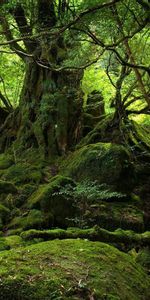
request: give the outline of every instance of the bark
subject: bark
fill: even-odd
[[[34,30],[36,30],[35,36],[40,32],[40,37],[36,38],[31,38],[33,31],[28,23],[22,4],[18,4],[12,12],[11,12],[17,24],[19,30],[20,36],[23,40],[25,49],[20,48],[19,44],[15,41],[10,44],[11,49],[15,51],[23,58],[25,65],[25,75],[23,87],[20,99],[19,110],[16,122],[18,129],[14,131],[14,135],[13,140],[17,139],[17,148],[23,150],[32,147],[36,147],[42,157],[57,155],[62,155],[76,143],[80,137],[81,126],[80,122],[82,107],[82,94],[80,88],[80,81],[83,74],[83,70],[76,70],[72,71],[59,68],[61,71],[55,71],[55,66],[61,67],[62,62],[68,56],[68,51],[63,38],[58,36],[54,39],[49,32],[55,27],[57,20],[53,1],[49,0],[38,0],[36,9],[37,11],[37,22]],[[7,41],[14,40],[7,20],[3,15],[1,20]],[[8,122],[2,130],[9,128]]]
[[[37,42],[37,46],[32,54],[34,55],[34,60],[31,58],[26,59],[26,73],[21,97],[20,108],[20,125],[17,135],[17,139],[24,148],[33,147],[37,147],[40,153],[43,157],[63,154],[78,141],[80,134],[80,122],[82,107],[82,97],[80,89],[80,81],[82,77],[83,71],[77,70],[71,71],[67,70],[53,71],[55,65],[59,66],[66,57],[67,59],[67,49],[63,39],[63,37],[58,37],[54,40],[51,40],[51,36],[45,34]],[[56,23],[56,18],[54,8],[52,1],[38,0],[38,22],[37,26],[42,30],[53,28]]]

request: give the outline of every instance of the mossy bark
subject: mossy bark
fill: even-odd
[[[50,34],[50,30],[53,29],[57,22],[57,18],[53,2],[41,0],[37,2],[37,19],[36,30],[38,35],[40,31],[40,38],[34,38],[33,40],[25,41],[25,46],[28,53],[31,53],[24,59],[25,65],[25,76],[19,107],[19,112],[15,119],[15,126],[17,122],[17,129],[13,134],[13,140],[17,140],[17,144],[16,148],[22,150],[30,148],[37,148],[41,156],[45,157],[46,156],[61,155],[66,152],[66,150],[78,140],[80,135],[80,121],[82,106],[82,94],[80,88],[80,83],[83,73],[82,71],[67,70],[62,68],[62,62],[68,57],[68,51],[63,36],[56,36],[55,38]],[[18,4],[14,12],[15,19],[19,28],[21,36],[23,34],[20,13],[20,9]],[[14,124],[11,125],[14,129]]]
[[[43,67],[39,66],[32,61],[27,63],[26,68],[26,73],[24,85],[21,98],[20,111],[20,124],[17,136],[18,141],[27,148],[32,147],[37,147],[43,156],[51,156],[55,154],[61,155],[61,154],[65,153],[69,146],[75,143],[79,137],[79,133],[77,134],[80,122],[82,106],[82,96],[79,89],[79,85],[82,74],[77,72],[61,71],[60,72],[52,71]],[[56,64],[58,58],[49,51],[44,54],[45,49],[41,48],[41,60],[44,61],[44,65],[49,65],[49,60]],[[47,50],[49,47],[49,42],[44,43],[44,47],[47,45]],[[55,51],[57,53],[58,42],[57,42]]]

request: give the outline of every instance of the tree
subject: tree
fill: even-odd
[[[80,122],[80,118],[82,103],[82,99],[79,86],[82,75],[82,71],[62,70],[59,67],[63,59],[67,58],[67,54],[68,50],[63,36],[60,36],[59,32],[56,34],[51,33],[52,30],[61,24],[62,20],[69,17],[68,7],[66,1],[58,1],[57,6],[52,1],[38,0],[35,5],[29,1],[24,1],[23,4],[17,2],[11,5],[6,1],[1,14],[1,27],[4,35],[7,42],[2,43],[3,45],[8,44],[11,50],[17,54],[23,61],[25,65],[25,77],[20,99],[19,110],[17,116],[17,124],[15,135],[11,139],[17,138],[18,142],[26,147],[34,146],[39,148],[41,153],[46,154],[62,153],[78,139],[78,129]],[[12,22],[14,28],[11,28],[10,22]],[[5,15],[7,10],[7,18]]]
[[[112,104],[116,111],[115,116],[118,120],[128,116],[131,113],[145,113],[149,114],[150,110],[149,76],[150,72],[148,59],[149,55],[148,53],[149,41],[148,43],[149,34],[148,27],[149,19],[148,15],[149,11],[149,5],[142,1],[132,1],[127,4],[124,0],[118,3],[114,3],[111,7],[104,11],[97,12],[94,17],[90,19],[90,22],[84,24],[84,30],[81,30],[83,34],[88,36],[89,40],[93,42],[97,48],[104,49],[103,55],[98,64],[105,65],[106,69],[106,73],[111,83],[116,91],[116,95],[112,102]],[[140,110],[129,110],[126,108],[140,99],[146,105]],[[116,78],[116,66],[117,68],[117,78],[113,81],[112,76],[114,73]],[[147,9],[144,8],[146,4]],[[108,22],[106,25],[106,18]],[[113,71],[113,65],[115,66]]]
[[[25,66],[25,73],[23,86],[20,98],[19,107],[7,117],[5,123],[1,126],[0,131],[4,133],[1,143],[2,150],[9,144],[7,138],[9,128],[9,142],[16,140],[18,148],[23,149],[34,147],[38,149],[43,156],[57,154],[61,155],[78,142],[81,136],[83,99],[80,84],[83,74],[83,70],[92,64],[97,62],[104,68],[111,82],[110,68],[113,69],[113,62],[117,67],[117,78],[114,86],[116,90],[115,100],[112,101],[116,111],[115,116],[119,121],[128,115],[127,107],[136,100],[142,98],[147,103],[144,112],[149,112],[149,93],[147,79],[150,73],[150,69],[145,57],[137,58],[133,46],[144,36],[145,49],[147,46],[147,32],[149,5],[146,1],[140,1],[132,0],[130,4],[120,0],[101,1],[63,0],[56,1],[46,0],[29,1],[25,0],[20,3],[16,0],[9,1],[3,0],[1,5],[2,9],[0,17],[1,31],[1,43],[2,51],[19,56]],[[127,84],[126,93],[123,93],[123,87],[128,77],[132,84]],[[3,94],[1,98],[6,107],[6,96],[4,101]],[[141,90],[139,94],[137,86]]]

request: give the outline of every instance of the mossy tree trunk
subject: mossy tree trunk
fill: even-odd
[[[31,147],[35,147],[39,150],[40,154],[44,156],[61,155],[77,141],[80,135],[80,122],[82,107],[82,94],[80,88],[80,81],[82,77],[82,72],[70,70],[66,70],[60,67],[63,61],[68,55],[68,51],[62,36],[51,37],[50,31],[56,26],[58,17],[56,14],[53,1],[38,0],[36,8],[37,17],[36,34],[40,33],[40,38],[35,37],[23,40],[27,55],[22,56],[22,51],[18,50],[16,43],[12,46],[25,62],[25,75],[23,87],[21,95],[19,110],[17,121],[18,126],[15,132],[17,143],[17,147],[24,149]],[[29,34],[33,34],[32,29],[28,24],[25,9],[19,4],[13,9],[13,16],[18,26],[20,34],[23,37]],[[9,32],[8,27],[4,22],[5,29]],[[10,40],[10,36],[5,38]]]
[[[77,72],[70,71],[62,71],[58,72],[49,70],[39,66],[31,61],[26,64],[26,73],[24,85],[22,92],[20,106],[20,123],[17,138],[21,143],[27,147],[32,147],[30,146],[38,147],[41,153],[45,155],[62,154],[69,148],[78,140],[80,133],[80,123],[82,107],[82,97],[79,86],[80,81],[82,74]],[[44,58],[47,63],[49,62],[49,56]],[[42,48],[41,53],[42,55]]]

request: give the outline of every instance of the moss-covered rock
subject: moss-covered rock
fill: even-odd
[[[109,230],[113,230],[118,228],[135,230],[137,232],[143,232],[144,230],[144,215],[142,210],[136,206],[135,207],[134,203],[128,201],[124,202],[115,202],[109,203],[105,201],[100,201],[99,203],[91,205],[90,210],[88,210],[88,214],[83,217],[85,217],[85,221],[92,220],[87,224],[97,224],[101,227],[105,228]]]
[[[67,218],[71,218],[74,214],[76,209],[72,206],[73,202],[74,201],[70,201],[61,193],[59,193],[60,189],[64,186],[69,184],[74,185],[74,184],[73,180],[67,177],[64,177],[60,175],[58,175],[54,177],[53,178],[49,184],[45,184],[40,186],[39,187],[31,196],[28,200],[27,205],[30,209],[37,209],[41,210],[44,214],[45,216],[45,220],[49,226],[61,226],[65,227],[68,222]]]
[[[140,249],[140,251],[138,253],[136,257],[136,262],[140,264],[146,269],[149,274],[150,270],[150,247],[145,247],[144,249]]]
[[[10,210],[6,207],[4,205],[0,204],[0,216],[1,222],[2,224],[6,224],[8,221],[8,219],[10,215]]]
[[[0,170],[3,170],[9,168],[13,163],[14,165],[14,161],[12,156],[4,154],[1,154],[0,157]]]
[[[18,164],[13,165],[6,170],[5,171],[1,177],[1,178],[5,180],[14,182],[16,184],[23,184],[28,183],[32,184],[33,183],[37,183],[37,184],[41,181],[42,177],[42,172],[39,166],[33,166],[26,163],[27,164],[22,163],[18,163]]]
[[[10,249],[15,248],[17,248],[23,246],[25,244],[21,237],[18,235],[14,235],[10,236],[6,236],[4,239],[7,244],[10,248]]]
[[[18,191],[16,187],[10,182],[0,180],[0,193],[9,194],[9,193],[14,194],[16,194]]]
[[[9,244],[8,246],[6,239],[5,241],[5,238],[0,237],[0,252],[3,251],[11,249],[10,248]]]
[[[45,227],[46,220],[44,215],[40,210],[32,209],[32,210],[24,212],[20,211],[20,214],[15,216],[8,225],[8,229],[15,229],[20,228],[23,230],[33,228],[42,229],[42,227]]]
[[[25,300],[58,299],[62,300],[69,299],[103,299],[140,300],[149,300],[149,290],[150,284],[148,276],[140,265],[136,264],[130,255],[123,253],[111,246],[98,242],[90,242],[86,240],[62,240],[64,241],[54,240],[56,241],[45,242],[23,248],[19,248],[19,251],[13,250],[1,252],[0,257],[1,264],[0,273],[0,300]]]
[[[27,202],[27,200],[31,195],[37,188],[37,185],[35,184],[26,184],[20,187],[19,185],[18,194],[17,193],[16,197],[7,196],[9,197],[7,197],[5,203],[7,200],[7,205],[12,209],[18,207],[19,207],[19,208]]]
[[[85,146],[71,154],[64,164],[63,168],[63,172],[66,176],[70,176],[74,178],[78,181],[80,181],[84,179],[88,179],[92,181],[96,180],[99,184],[104,183],[114,186],[115,189],[123,191],[129,192],[132,187],[133,183],[133,177],[132,166],[130,162],[130,156],[127,150],[122,146],[109,143],[97,143],[95,144],[90,144]]]

